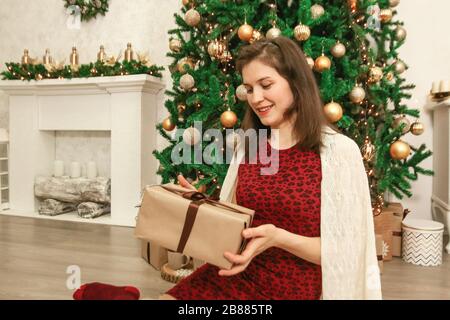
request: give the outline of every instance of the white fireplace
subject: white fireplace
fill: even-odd
[[[64,80],[49,80],[25,82],[19,81],[0,81],[0,89],[5,91],[9,96],[10,132],[9,182],[10,192],[10,210],[1,213],[34,217],[40,217],[37,212],[38,202],[34,195],[34,182],[36,175],[52,176],[56,154],[56,136],[58,132],[106,132],[110,137],[110,164],[111,192],[111,215],[90,220],[83,219],[72,214],[65,214],[47,218],[52,219],[100,223],[127,226],[134,226],[142,189],[145,185],[156,183],[157,160],[153,157],[152,152],[156,147],[157,132],[155,128],[157,121],[157,109],[158,95],[163,94],[164,85],[160,79],[147,75],[133,75],[120,77],[105,77]]]

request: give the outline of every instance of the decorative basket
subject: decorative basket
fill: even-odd
[[[182,268],[177,270],[173,270],[166,262],[161,268],[161,277],[165,280],[173,283],[177,283],[183,279],[191,274],[194,270],[192,266],[192,264],[188,265],[186,268]]]
[[[443,236],[444,225],[441,223],[429,220],[413,219],[408,219],[407,221],[403,221],[403,230],[402,247],[403,245],[402,259],[406,262],[422,266],[438,266],[442,264]]]

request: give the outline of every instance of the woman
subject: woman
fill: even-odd
[[[294,41],[283,37],[272,40],[262,40],[242,48],[237,61],[237,68],[247,89],[248,109],[243,121],[243,129],[268,129],[269,135],[267,146],[268,153],[278,152],[279,160],[278,172],[272,175],[260,175],[260,169],[265,166],[260,163],[250,164],[243,161],[248,150],[242,145],[238,146],[221,190],[220,200],[236,202],[241,205],[256,210],[252,227],[243,231],[243,236],[249,240],[246,248],[241,254],[223,253],[234,266],[229,270],[222,270],[207,264],[198,269],[194,273],[167,292],[161,299],[381,299],[379,271],[376,258],[375,240],[368,183],[359,149],[355,142],[331,129],[324,119],[318,87],[304,55]],[[195,189],[180,175],[179,183],[183,186]]]

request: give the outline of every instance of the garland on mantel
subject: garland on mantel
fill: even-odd
[[[88,21],[92,19],[92,18],[96,18],[99,13],[103,16],[108,12],[109,4],[109,0],[62,0],[66,3],[64,4],[65,8],[69,8],[71,6],[78,6],[80,9],[81,21]],[[76,14],[76,12],[71,12],[72,15]]]
[[[68,65],[54,63],[45,65],[41,63],[36,64],[6,63],[7,71],[2,72],[3,80],[29,80],[60,79],[83,78],[105,76],[115,76],[141,74],[148,74],[159,78],[163,77],[160,71],[164,70],[164,67],[154,65],[141,61],[132,60],[130,61],[112,61],[106,62],[98,61],[94,63],[84,64],[78,66]]]

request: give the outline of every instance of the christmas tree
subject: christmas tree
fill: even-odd
[[[246,91],[240,75],[236,72],[234,62],[241,46],[265,37],[270,39],[281,35],[295,40],[302,49],[316,77],[327,119],[359,144],[369,180],[374,212],[379,213],[383,205],[383,195],[387,190],[400,199],[405,195],[411,196],[411,182],[417,179],[419,174],[431,175],[432,171],[419,167],[420,162],[432,154],[424,145],[414,147],[403,141],[403,136],[410,133],[417,135],[423,133],[423,125],[418,121],[419,110],[407,106],[407,101],[411,96],[407,92],[415,86],[406,83],[402,75],[407,66],[398,55],[398,48],[405,42],[406,32],[402,23],[394,19],[399,0],[300,0],[182,0],[182,14],[175,14],[177,28],[169,31],[171,36],[169,56],[174,59],[170,68],[174,86],[167,94],[169,98],[164,105],[171,115],[158,126],[159,131],[171,144],[163,150],[153,152],[161,164],[158,171],[164,183],[175,180],[179,172],[190,179],[200,191],[215,195],[219,191],[227,171],[227,164],[220,161],[208,163],[174,163],[171,157],[175,147],[184,141],[191,149],[204,150],[214,137],[202,134],[209,128],[221,129],[225,136],[227,129],[238,129],[246,109]],[[196,121],[202,123],[202,132],[192,126]],[[175,129],[187,129],[184,134],[175,134]],[[190,156],[194,161],[195,151]]]

